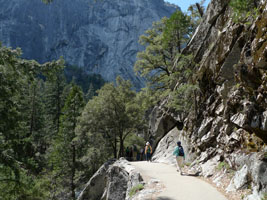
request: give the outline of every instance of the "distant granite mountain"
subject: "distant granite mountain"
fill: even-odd
[[[153,21],[157,21],[165,16],[169,16],[178,8],[172,5],[167,4],[162,0],[60,0],[56,0],[52,3],[47,5],[42,3],[41,0],[0,0],[0,41],[5,45],[13,48],[17,47],[21,47],[23,51],[23,57],[29,59],[34,59],[42,63],[63,56],[67,64],[82,67],[89,73],[94,73],[101,74],[103,78],[109,81],[113,81],[119,75],[132,81],[136,88],[140,88],[144,85],[144,81],[141,77],[136,77],[133,71],[133,65],[136,59],[136,53],[144,48],[138,44],[138,38],[146,30],[151,27]]]

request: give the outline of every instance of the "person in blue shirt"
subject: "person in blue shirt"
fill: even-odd
[[[178,140],[177,145],[173,153],[174,156],[175,154],[176,158],[177,165],[177,169],[178,173],[180,170],[180,174],[183,175],[182,168],[185,157],[184,149],[183,148],[180,141],[179,142]]]

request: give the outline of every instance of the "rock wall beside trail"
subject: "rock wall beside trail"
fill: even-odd
[[[173,156],[173,152],[176,146],[178,141],[181,141],[185,154],[185,162],[189,163],[193,162],[195,158],[194,154],[191,153],[192,151],[193,146],[185,135],[183,135],[183,131],[179,130],[175,128],[170,131],[161,139],[156,148],[152,158],[153,162],[160,162],[175,165],[176,163],[175,156]]]
[[[96,173],[91,178],[79,195],[78,200],[122,200],[129,199],[129,193],[131,188],[141,183],[143,180],[139,172],[136,171],[134,167],[130,165],[128,161],[127,162],[124,158],[120,158],[122,159],[116,161],[114,160],[109,161],[102,165]]]
[[[173,162],[173,158],[168,156],[164,151],[170,146],[170,139],[174,142],[181,139],[190,146],[186,151],[187,155],[197,159],[190,165],[207,177],[214,177],[221,165],[227,174],[232,169],[233,178],[227,192],[234,192],[245,189],[249,190],[251,194],[247,195],[246,199],[260,200],[267,191],[267,118],[267,1],[260,1],[258,5],[260,15],[256,18],[251,18],[249,23],[237,23],[231,19],[232,11],[229,5],[229,0],[211,0],[203,20],[189,43],[183,52],[187,54],[193,54],[194,60],[198,65],[195,73],[201,90],[197,95],[197,112],[181,119],[179,115],[164,108],[164,102],[156,108],[161,117],[154,116],[154,121],[159,120],[161,124],[174,124],[178,122],[183,124],[182,131],[177,132],[176,137],[167,129],[162,129],[155,123],[151,125],[151,138],[160,141],[153,156],[154,161],[166,161]],[[220,181],[217,176],[218,186]],[[239,180],[238,177],[244,178]]]

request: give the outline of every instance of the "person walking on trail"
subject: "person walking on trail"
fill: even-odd
[[[177,144],[177,146],[174,151],[173,154],[174,155],[176,156],[177,167],[177,171],[180,172],[181,175],[183,175],[182,169],[184,158],[185,160],[185,155],[184,150],[182,146],[180,141],[178,141]]]
[[[146,145],[145,150],[146,160],[151,162],[152,148],[149,142],[147,142]]]
[[[133,145],[133,161],[136,161],[137,160],[137,156],[138,152],[136,145]]]

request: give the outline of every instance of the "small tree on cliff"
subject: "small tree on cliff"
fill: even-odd
[[[191,30],[189,17],[180,11],[176,11],[169,19],[164,18],[159,22],[154,23],[152,29],[146,30],[146,35],[142,35],[139,42],[147,48],[143,51],[137,54],[138,59],[135,65],[135,71],[145,77],[149,80],[152,87],[156,89],[169,89],[170,87],[176,85],[172,82],[171,75],[176,72],[175,66],[177,62],[180,58],[182,49],[185,45],[189,37]]]
[[[164,18],[160,22],[154,23],[152,29],[147,30],[146,35],[140,36],[140,43],[143,45],[147,45],[145,51],[139,52],[138,55],[138,59],[135,65],[135,71],[146,77],[150,82],[150,86],[155,92],[160,93],[159,98],[163,98],[168,97],[170,100],[168,106],[183,111],[188,110],[192,104],[191,98],[196,87],[193,83],[193,70],[194,64],[192,61],[192,56],[182,54],[182,49],[188,40],[193,29],[191,25],[189,16],[186,15],[180,11],[176,11],[169,19]]]
[[[258,15],[258,11],[257,8],[259,1],[260,0],[231,0],[230,3],[230,5],[233,10],[232,18],[237,22],[244,23],[248,22],[251,17],[254,18]]]

